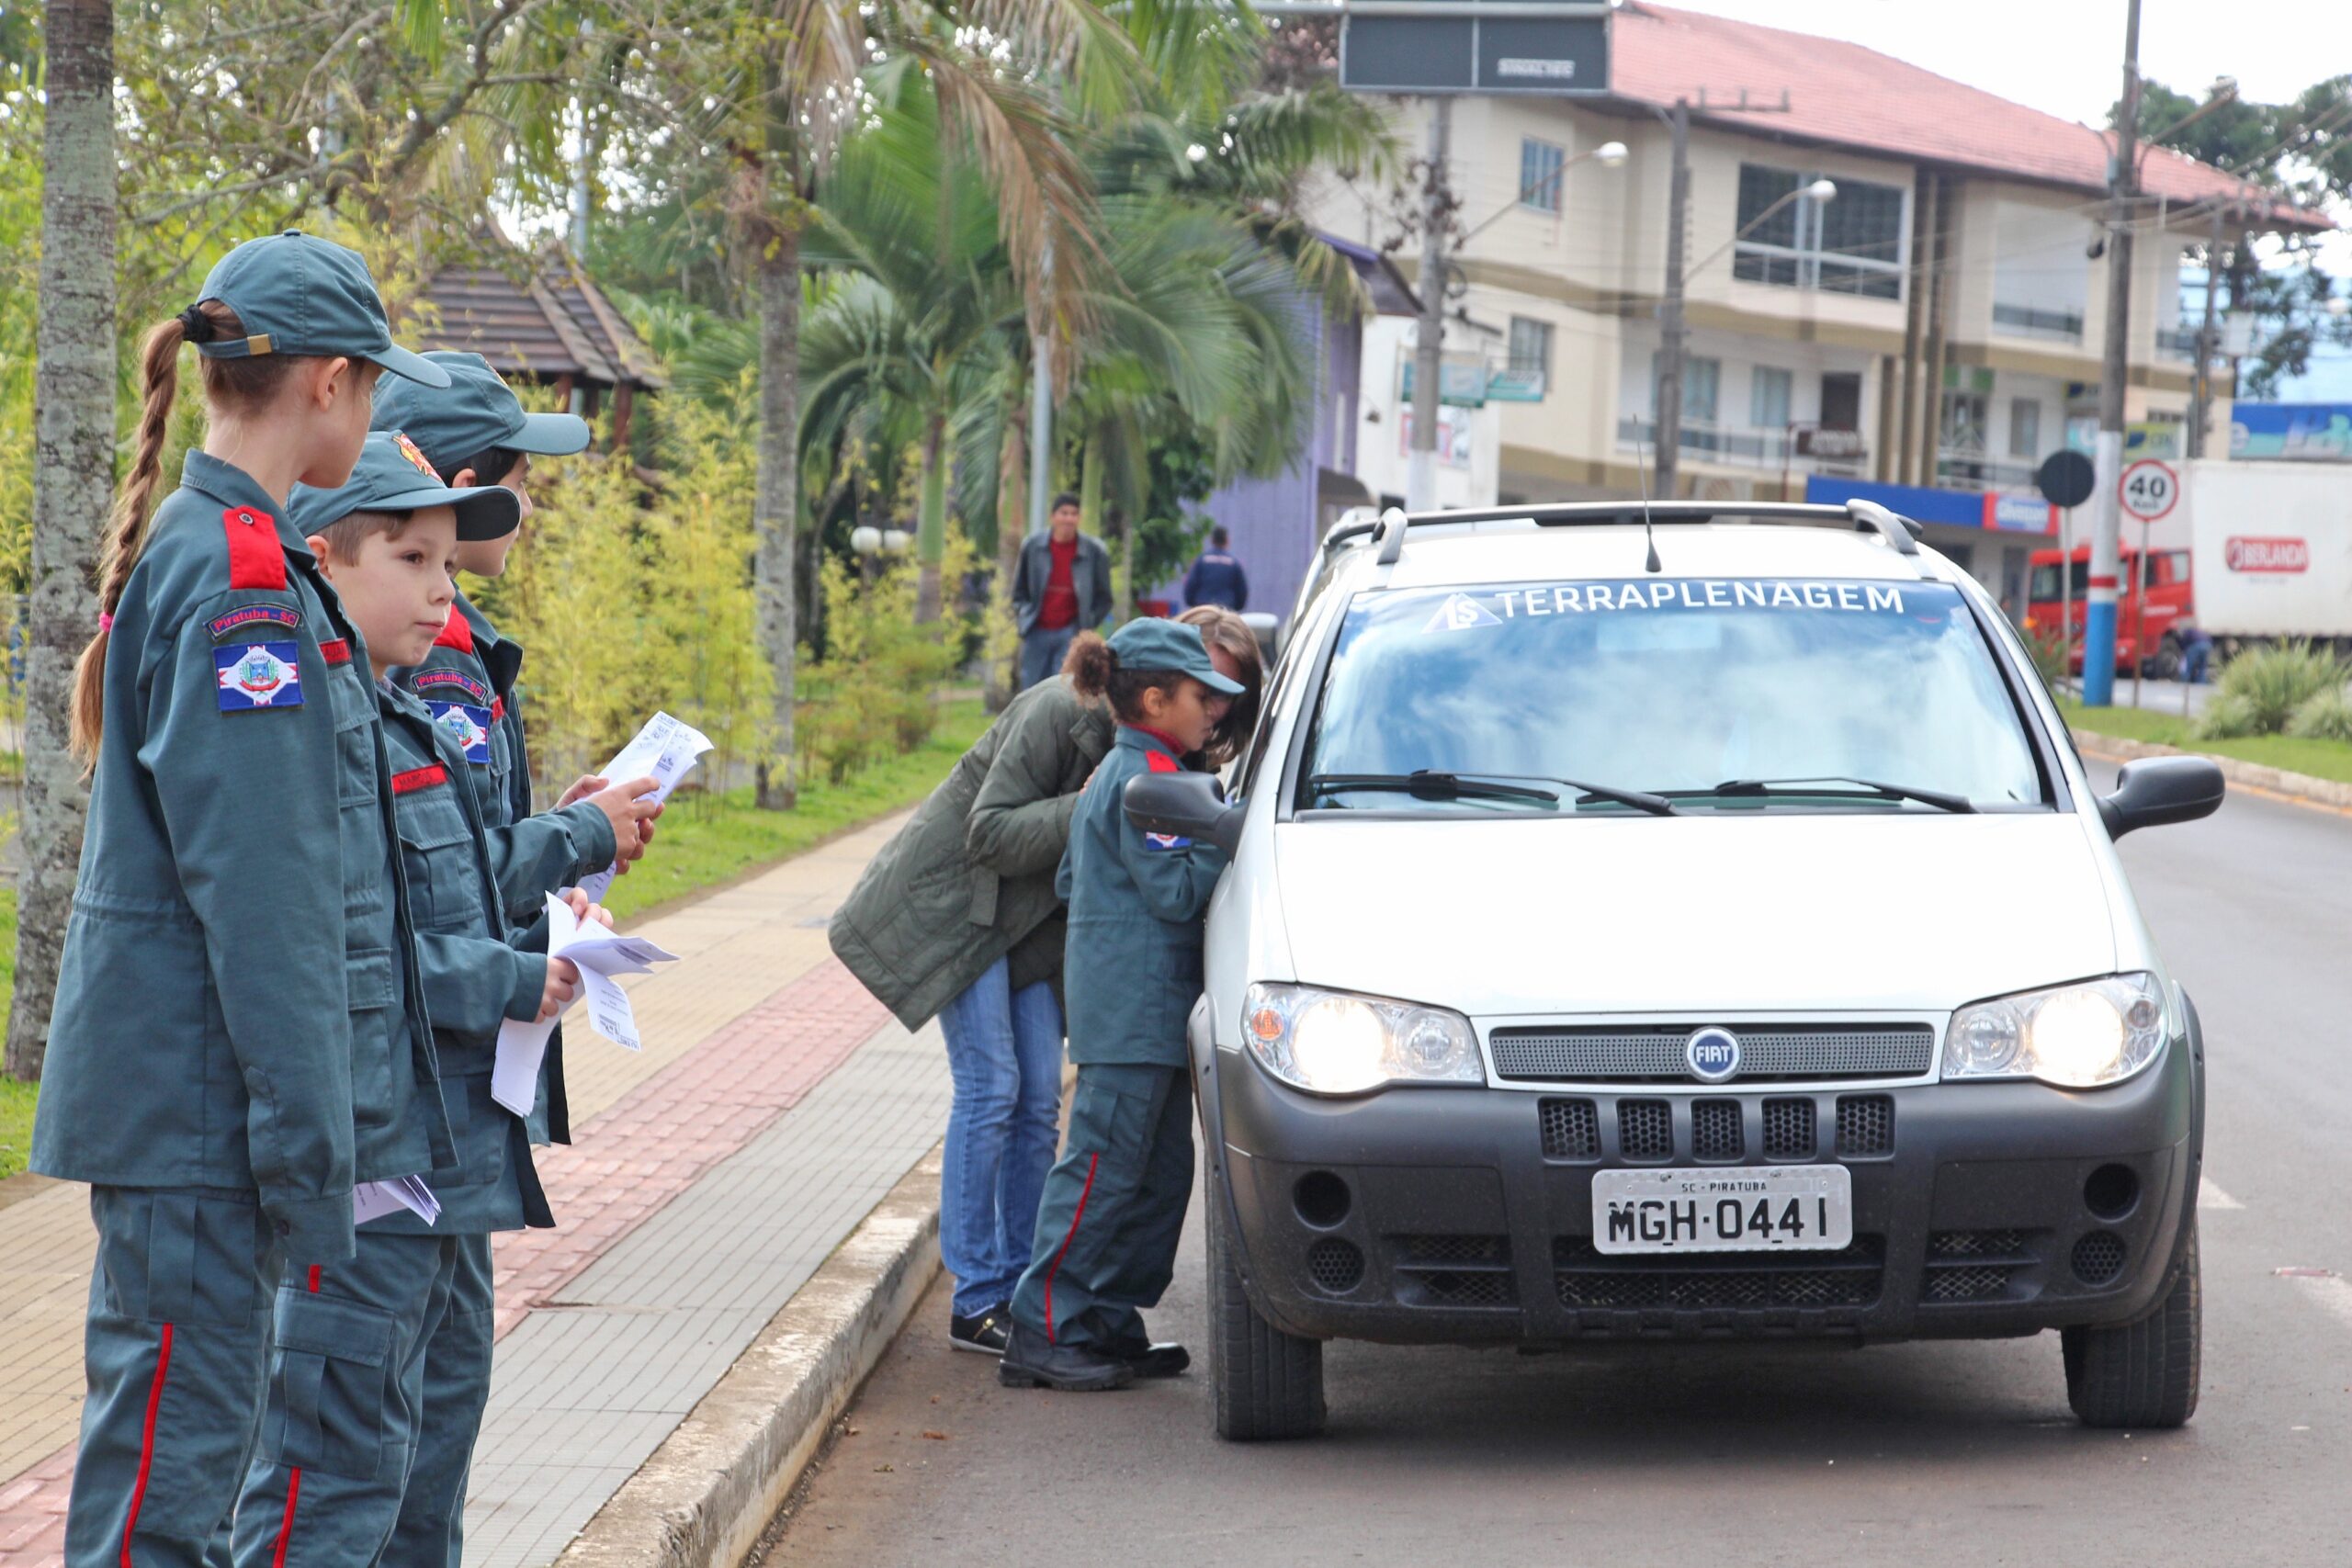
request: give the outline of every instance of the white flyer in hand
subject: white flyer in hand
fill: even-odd
[[[648,776],[656,780],[656,786],[646,798],[660,804],[714,744],[697,729],[665,712],[658,712],[600,773],[612,785]],[[594,901],[602,902],[616,872],[610,867],[582,879],[579,886]]]
[[[429,1226],[436,1222],[441,1204],[420,1176],[410,1176],[390,1180],[356,1184],[353,1190],[354,1224],[358,1226],[404,1210],[418,1214]]]
[[[549,957],[569,959],[579,970],[581,985],[577,1000],[586,1001],[590,1026],[602,1035],[629,1050],[642,1048],[628,995],[612,977],[618,975],[650,973],[654,964],[672,962],[677,957],[642,937],[621,935],[595,923],[582,927],[566,902],[551,893],[547,898]],[[499,1033],[492,1075],[492,1098],[517,1115],[529,1115],[535,1102],[539,1067],[556,1020],[535,1022],[503,1021]]]

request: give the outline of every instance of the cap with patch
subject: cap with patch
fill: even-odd
[[[494,368],[479,353],[437,350],[423,357],[447,374],[447,388],[429,389],[402,381],[378,385],[371,424],[377,430],[398,430],[407,434],[439,470],[450,471],[496,448],[535,455],[567,456],[585,449],[592,434],[587,422],[571,413],[528,413]]]
[[[212,268],[198,295],[199,300],[218,299],[235,311],[246,335],[198,342],[199,352],[216,359],[266,355],[345,356],[368,360],[397,376],[439,389],[450,384],[447,370],[392,343],[383,305],[363,258],[355,250],[296,231],[241,243]]]
[[[406,513],[443,504],[455,508],[458,539],[471,541],[501,538],[519,525],[522,503],[514,492],[496,484],[453,490],[443,483],[423,453],[401,432],[369,433],[349,481],[337,489],[322,491],[298,485],[288,501],[290,519],[305,536],[315,535],[351,513],[363,511]]]
[[[1156,617],[1138,617],[1121,626],[1107,641],[1122,668],[1138,671],[1171,671],[1191,676],[1216,692],[1238,695],[1246,687],[1216,671],[1198,627],[1187,624]]]

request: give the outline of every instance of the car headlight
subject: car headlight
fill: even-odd
[[[1261,1065],[1280,1080],[1310,1092],[1339,1095],[1362,1093],[1392,1083],[1484,1083],[1484,1069],[1476,1037],[1466,1017],[1450,1010],[1297,985],[1258,983],[1248,987],[1241,1014],[1243,1040]]]
[[[1954,1014],[1947,1032],[1940,1077],[1944,1079],[2032,1077],[2060,1087],[2088,1089],[2132,1077],[2155,1059],[2168,1034],[2164,992],[2155,976],[2143,971],[1988,1000],[1963,1007]]]

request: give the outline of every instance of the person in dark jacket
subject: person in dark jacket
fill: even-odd
[[[1023,691],[1056,674],[1078,633],[1102,626],[1113,610],[1109,553],[1100,541],[1080,533],[1081,509],[1078,496],[1064,493],[1057,498],[1051,510],[1048,532],[1026,539],[1017,559],[1011,592],[1022,645],[1018,684]]]
[[[1012,1329],[998,1374],[1003,1385],[1091,1392],[1183,1371],[1190,1360],[1182,1346],[1151,1344],[1137,1309],[1156,1304],[1170,1280],[1193,1177],[1191,1082],[1183,1030],[1203,977],[1203,913],[1227,857],[1214,846],[1133,827],[1123,811],[1125,784],[1148,773],[1179,773],[1183,756],[1204,750],[1242,683],[1216,669],[1198,627],[1153,618],[1126,623],[1109,642],[1082,637],[1070,654],[1070,679],[1081,694],[1105,693],[1120,722],[1116,744],[1082,795],[1056,884],[1071,904],[1068,965],[1071,1055],[1079,1073],[1064,1153],[1049,1175],[1027,1267],[1012,1299]]]
[[[1183,582],[1182,591],[1188,607],[1218,606],[1237,612],[1246,609],[1248,595],[1247,576],[1238,558],[1229,551],[1229,532],[1222,525],[1211,528],[1210,547],[1196,558]]]
[[[1114,724],[1105,704],[1080,696],[1066,679],[1051,678],[1020,694],[873,862],[829,924],[831,947],[850,971],[910,1030],[939,1018],[954,1083],[942,1183],[941,1245],[944,1266],[958,1280],[950,1307],[950,1342],[958,1348],[999,1354],[1007,1332],[1006,1304],[1027,1258],[1039,1196],[1053,1157],[1061,1088],[1063,911],[1053,885],[1080,791],[1112,744]]]

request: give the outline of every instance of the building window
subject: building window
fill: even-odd
[[[1794,194],[1818,178],[1817,175],[1743,164],[1740,170],[1736,231],[1747,231],[1735,247],[1734,276],[1740,280],[1893,300],[1902,298],[1906,192],[1903,187],[1838,177],[1836,198],[1825,204]]]
[[[1684,362],[1681,418],[1684,425],[1713,425],[1717,422],[1721,364],[1716,358],[1686,355]],[[1657,390],[1662,376],[1662,358],[1655,353],[1652,357],[1652,411],[1654,418],[1658,406]]]
[[[2041,405],[2037,400],[2018,399],[2012,401],[2009,426],[2009,455],[2014,457],[2032,459],[2041,457]]]
[[[1520,183],[1520,205],[1532,209],[1556,214],[1561,210],[1561,191],[1565,155],[1562,146],[1534,139],[1522,139]]]
[[[1509,340],[1509,368],[1515,373],[1532,373],[1548,378],[1552,355],[1553,326],[1547,322],[1515,316],[1510,319]]]
[[[1749,424],[1760,430],[1784,430],[1791,422],[1792,372],[1783,368],[1758,367],[1752,371]]]

